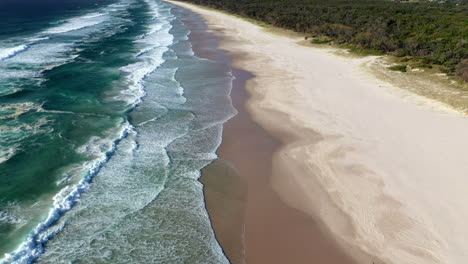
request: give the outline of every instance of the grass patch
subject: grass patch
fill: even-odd
[[[393,65],[395,66],[386,67],[389,69],[394,71],[407,72],[407,65]]]

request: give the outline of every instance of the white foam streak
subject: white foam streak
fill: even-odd
[[[49,29],[43,32],[45,34],[56,34],[65,33],[81,29],[99,24],[105,21],[106,19],[105,13],[93,13],[87,15],[70,19],[66,22],[65,23],[55,27]]]
[[[122,91],[120,95],[114,99],[123,100],[134,106],[138,105],[141,101],[141,98],[145,96],[145,90],[142,82],[145,77],[156,70],[164,62],[163,55],[168,50],[168,46],[172,44],[174,38],[169,32],[172,27],[171,22],[176,17],[172,16],[166,17],[162,17],[164,21],[155,22],[150,25],[150,29],[148,33],[142,36],[136,43],[141,45],[142,47],[136,55],[141,61],[122,67],[120,70],[128,74],[128,89]],[[157,6],[150,2],[146,2],[151,6],[155,15],[158,14],[157,10]]]
[[[16,150],[17,146],[13,146],[15,147],[9,147],[5,149],[0,149],[0,164],[5,162],[15,155],[16,154]],[[2,213],[0,210],[0,223],[2,219],[1,214]]]

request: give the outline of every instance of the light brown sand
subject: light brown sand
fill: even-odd
[[[233,66],[252,72],[256,76],[247,82],[247,88],[251,95],[247,108],[253,119],[271,134],[281,139],[282,147],[275,153],[271,167],[273,176],[247,185],[260,187],[270,185],[282,201],[316,220],[324,233],[330,232],[338,242],[362,263],[370,263],[365,253],[376,256],[376,263],[421,264],[443,263],[458,264],[468,263],[468,227],[466,223],[468,216],[468,196],[466,190],[468,183],[468,120],[464,115],[441,107],[429,100],[407,92],[374,77],[363,66],[375,58],[345,58],[331,54],[333,50],[319,49],[297,45],[297,39],[272,34],[253,24],[225,14],[181,3],[176,3],[203,15],[212,31],[224,38],[221,47],[234,56]],[[255,252],[262,251],[262,243],[273,241],[259,225],[256,236],[259,240]],[[248,149],[240,149],[246,162],[255,162],[259,154]],[[281,221],[283,214],[270,215],[270,221]],[[260,194],[255,199],[267,203],[273,196],[265,197]],[[281,248],[273,248],[269,252],[278,252]],[[308,247],[302,247],[300,251],[307,251]],[[258,213],[248,211],[246,215]],[[240,147],[237,141],[233,147]],[[292,247],[302,245],[296,242]]]
[[[279,142],[266,133],[263,129],[252,121],[242,105],[245,101],[246,97],[245,91],[241,90],[242,86],[237,78],[232,96],[239,114],[231,120],[225,124],[223,143],[218,151],[219,157],[231,161],[247,184],[248,188],[245,217],[245,235],[246,257],[247,263],[263,263],[276,264],[291,263],[304,264],[313,262],[327,264],[349,264],[354,263],[328,234],[322,230],[320,225],[308,215],[285,204],[273,190],[270,181],[272,174],[272,156],[279,146]]]
[[[280,142],[270,135],[251,119],[245,108],[248,95],[245,89],[245,82],[253,77],[249,72],[233,69],[235,78],[231,95],[233,102],[239,113],[225,124],[222,144],[218,150],[219,159],[203,170],[201,181],[204,185],[206,204],[216,235],[225,253],[233,264],[254,263],[282,264],[287,263],[308,264],[313,260],[323,264],[353,264],[353,260],[345,255],[337,243],[308,215],[285,204],[274,191],[269,181],[272,175],[272,156],[280,146]],[[208,59],[230,63],[229,59],[217,50],[219,39],[207,33],[203,25],[199,24],[197,18],[191,19],[192,14],[185,14],[185,22],[191,30],[190,40],[197,56]]]

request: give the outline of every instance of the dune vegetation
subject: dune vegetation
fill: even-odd
[[[400,1],[378,0],[232,0],[182,0],[188,2],[198,4],[225,11],[287,29],[302,33],[306,36],[311,38],[313,43],[333,43],[349,47],[354,50],[380,52],[410,59],[412,64],[416,64],[428,68],[436,65],[443,72],[462,79],[468,81],[468,0],[448,1]]]

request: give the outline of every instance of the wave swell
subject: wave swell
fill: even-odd
[[[14,47],[10,48],[6,48],[0,49],[0,61],[2,61],[11,57],[15,56],[15,55],[28,49],[29,47],[26,45],[21,45]]]

